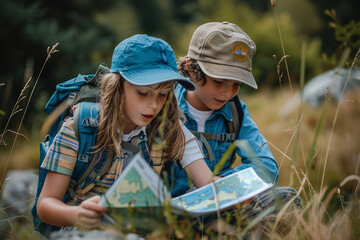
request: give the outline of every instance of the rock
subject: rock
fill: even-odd
[[[61,231],[53,232],[50,236],[50,240],[80,240],[91,239],[112,240],[145,240],[136,234],[131,233],[126,235],[119,233],[107,231],[94,230],[92,231],[85,231],[87,232],[75,230],[73,231]]]
[[[21,222],[26,219],[32,219],[30,211],[33,204],[36,193],[38,177],[36,170],[32,169],[28,170],[12,170],[7,173],[1,198],[0,219],[0,235],[11,234],[7,232],[11,225],[14,220]],[[98,230],[88,231],[81,231],[75,230],[73,231],[59,231],[51,233],[50,238],[52,240],[79,240],[84,239],[119,240],[117,239],[126,240],[145,240],[136,234],[129,234],[125,235],[114,231],[102,231]],[[10,221],[3,221],[7,219],[13,219]]]
[[[36,193],[37,184],[38,176],[35,169],[28,170],[12,170],[8,172],[5,180],[4,187],[1,198],[1,204],[2,208],[6,214],[9,218],[21,216],[29,216],[29,212],[33,204]]]

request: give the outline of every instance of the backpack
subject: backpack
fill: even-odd
[[[70,198],[74,198],[76,188],[83,188],[96,181],[97,177],[104,175],[112,161],[105,161],[107,158],[107,153],[97,154],[93,154],[92,146],[96,144],[97,128],[97,119],[98,111],[97,104],[99,92],[98,81],[100,76],[110,71],[106,67],[100,66],[95,74],[89,75],[84,75],[80,74],[74,78],[57,85],[56,90],[45,106],[45,110],[50,114],[54,112],[60,108],[64,110],[52,125],[47,135],[40,145],[39,175],[36,196],[34,204],[31,210],[33,217],[34,228],[48,238],[51,232],[59,229],[59,227],[44,223],[39,219],[36,209],[37,200],[41,191],[48,171],[40,167],[57,133],[66,117],[71,116],[70,107],[79,102],[73,115],[74,119],[74,129],[79,141],[79,152],[73,174],[72,174],[68,190],[64,196],[63,202],[67,202]]]
[[[233,121],[226,121],[226,133],[220,133],[218,134],[201,132],[195,131],[191,131],[204,145],[208,153],[210,162],[214,160],[214,157],[208,140],[228,141],[235,141],[239,134],[242,123],[243,117],[243,112],[238,95],[232,98],[229,102]],[[235,150],[232,155],[231,162],[230,166],[235,160],[236,156]]]
[[[207,133],[195,131],[191,131],[195,137],[197,137],[204,145],[208,152],[209,156],[209,160],[214,160],[214,158],[210,144],[209,145],[208,140],[231,141],[235,141],[239,134],[241,127],[243,119],[244,114],[241,106],[239,98],[236,96],[229,101],[233,121],[226,121],[226,132],[218,134],[211,133]],[[173,197],[176,197],[185,193],[190,189],[190,187],[187,174],[181,166],[182,165],[170,165],[166,170],[169,174],[168,181],[177,183],[171,186],[171,192]],[[230,165],[235,161],[236,157],[236,152],[234,151],[232,155]],[[176,180],[172,177],[176,176]]]
[[[75,134],[79,142],[79,147],[76,164],[71,177],[68,189],[62,201],[66,202],[70,199],[74,199],[76,189],[83,189],[96,181],[104,175],[110,167],[112,161],[105,161],[109,158],[114,157],[106,152],[95,153],[92,147],[95,146],[98,128],[98,121],[99,81],[103,75],[111,71],[107,68],[100,65],[95,74],[87,75],[80,74],[76,77],[59,84],[56,86],[56,90],[44,108],[50,114],[59,110],[60,114],[57,119],[52,125],[47,135],[40,145],[39,175],[36,196],[34,204],[31,210],[35,230],[39,232],[46,237],[50,236],[51,232],[59,230],[61,228],[42,222],[37,214],[36,205],[44,183],[48,171],[40,167],[56,135],[67,116],[73,116]],[[135,154],[141,151],[143,156],[150,166],[157,167],[158,165],[154,164],[149,152],[147,143],[144,137],[140,136],[136,145],[126,142],[121,143],[121,148],[130,151]],[[167,166],[172,164],[169,160]],[[71,106],[73,111],[69,110]]]

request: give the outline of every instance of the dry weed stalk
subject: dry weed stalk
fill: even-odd
[[[276,2],[272,0],[271,1],[271,3],[274,10],[274,13],[277,26],[280,42],[283,55],[283,57],[281,59],[285,60],[284,61],[287,74],[289,85],[291,93],[292,93],[292,87],[290,75],[288,66],[287,59],[288,56],[285,51],[284,45],[280,28],[278,17],[276,10]]]
[[[11,115],[9,116],[13,117],[16,113],[23,110],[21,120],[18,126],[16,133],[19,133],[23,122],[30,102],[32,98],[33,94],[38,82],[41,75],[47,62],[50,58],[52,54],[53,54],[59,51],[55,48],[58,46],[58,42],[51,47],[53,48],[48,47],[47,50],[47,56],[42,66],[38,76],[32,88],[27,102],[24,110],[20,109],[19,108],[19,102],[25,98],[26,97],[24,94],[25,90],[29,87],[31,79],[33,78],[29,78],[21,92],[17,102],[16,103]],[[11,148],[7,161],[6,161],[2,177],[1,179],[3,179],[6,173],[8,165],[11,159],[14,148],[16,143],[17,137],[20,134],[15,134],[15,137],[13,142]],[[3,135],[6,132],[8,124],[7,124],[3,134],[1,136],[1,140],[3,139]],[[1,189],[0,195],[2,194],[2,190]],[[9,119],[8,123],[11,120]]]
[[[335,126],[337,119],[340,107],[341,104],[344,96],[347,85],[351,75],[352,70],[357,62],[359,61],[360,52],[360,48],[359,48],[353,60],[347,77],[341,93],[340,98],[338,102],[331,130],[327,148],[324,165],[321,183],[321,187],[322,189],[324,181],[327,162],[330,150],[330,146],[331,144]],[[345,63],[345,59],[347,58],[350,53],[349,49],[347,52],[345,49],[343,56],[342,55],[343,62],[341,62],[340,61],[339,66],[341,66]]]
[[[23,110],[24,109],[20,108],[20,103],[26,98],[25,91],[29,88],[30,84],[32,78],[30,77],[25,83],[25,84],[19,95],[19,96],[11,112],[3,131],[0,135],[0,145],[6,146],[6,141],[5,143],[4,137],[7,132],[11,132],[15,134],[15,135],[19,133],[18,132],[8,129],[9,124],[12,119],[15,115]]]

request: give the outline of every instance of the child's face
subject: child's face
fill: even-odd
[[[159,88],[159,84],[147,86],[137,86],[130,83],[124,80],[125,104],[125,126],[124,133],[129,133],[138,126],[144,126],[148,125],[161,110],[163,107],[169,93],[172,89],[171,85],[167,85],[164,87]]]
[[[213,110],[217,110],[221,108],[224,104],[235,96],[238,92],[241,83],[237,81],[233,80],[228,80],[215,78],[205,75],[206,79],[206,84],[202,86],[198,82],[196,85],[196,90],[192,92],[188,91],[187,94],[187,99],[192,106],[199,110],[206,111]]]

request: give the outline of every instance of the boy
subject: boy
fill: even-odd
[[[241,157],[242,164],[234,168],[231,167],[233,159],[231,155],[222,167],[219,175],[224,176],[251,166],[265,181],[276,184],[278,177],[278,166],[270,150],[266,140],[260,133],[256,125],[250,116],[245,104],[236,97],[241,84],[246,84],[257,89],[257,85],[252,73],[252,60],[256,50],[256,45],[251,39],[241,28],[234,24],[226,22],[211,22],[202,25],[195,30],[190,43],[187,56],[178,61],[178,71],[196,84],[196,90],[191,92],[178,85],[175,92],[177,96],[179,107],[184,113],[186,120],[185,126],[190,130],[207,133],[197,135],[202,143],[202,149],[206,157],[206,162],[212,171],[225,151],[234,140],[238,139],[247,141],[257,157],[256,159],[251,159],[243,149],[237,148],[235,153]],[[249,204],[245,206],[244,214],[254,216],[268,208],[277,205],[283,206],[287,202],[296,196],[296,191],[288,187],[276,187],[259,195]],[[231,101],[241,107],[243,117],[239,121],[241,125],[238,135],[233,138],[226,139],[219,137],[214,140],[205,138],[203,135],[227,133],[227,122],[235,122],[232,116]],[[187,181],[181,182],[177,181],[177,187],[182,187],[184,191],[189,188]],[[301,199],[297,196],[294,200],[295,205],[301,209]],[[275,215],[280,209],[270,211]]]

